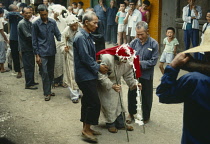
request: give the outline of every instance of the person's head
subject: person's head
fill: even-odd
[[[84,3],[80,1],[79,3],[78,1],[78,8],[81,9],[83,7]]]
[[[68,10],[71,14],[73,11],[73,7],[71,6],[70,7],[69,5]]]
[[[187,0],[189,5],[194,5],[196,0]]]
[[[123,3],[120,3],[120,10],[124,12],[126,7],[126,6],[125,2],[121,2]]]
[[[21,3],[19,6],[19,11],[21,12],[24,7],[27,7],[27,4],[25,3]]]
[[[74,2],[73,1],[72,6],[74,9],[77,8],[77,4],[78,3]]]
[[[124,1],[127,7],[129,4],[129,0],[124,0]]]
[[[0,8],[0,17],[3,17],[4,11],[4,9],[2,8]]]
[[[35,15],[35,11],[33,6],[28,6],[28,9],[29,7],[32,13],[32,15]]]
[[[17,12],[18,11],[18,7],[16,5],[13,4],[9,5],[9,9],[8,7],[9,11],[13,12]]]
[[[37,9],[39,13],[42,20],[43,21],[47,21],[48,19],[48,9],[46,5],[42,4],[41,3],[38,7],[38,9]]]
[[[24,19],[29,20],[31,18],[32,14],[31,8],[29,7],[24,7],[22,10],[22,14],[24,17]]]
[[[101,5],[103,5],[104,1],[102,0],[98,0],[98,3]]]
[[[120,46],[116,49],[115,60],[117,60],[122,63],[126,63],[127,61],[132,62],[133,62],[134,56],[135,58],[135,50],[134,50],[126,45],[122,45]]]
[[[148,0],[144,0],[142,5],[142,9],[147,10],[150,5],[150,1]]]
[[[88,11],[85,13],[84,14],[82,18],[82,23],[84,28],[88,33],[93,32],[97,29],[98,25],[98,18],[95,13],[96,12]]]
[[[0,2],[0,8],[3,8],[4,6],[3,2]]]
[[[115,3],[115,2],[116,1],[112,0],[110,2],[110,7],[114,7]]]
[[[43,4],[47,6],[48,6],[48,0],[43,0]]]
[[[66,22],[68,26],[69,26],[72,31],[77,31],[78,27],[78,21],[79,21],[77,17],[74,15],[70,15],[66,18]]]
[[[166,30],[166,35],[169,39],[173,39],[175,34],[175,29],[172,27],[168,27]]]
[[[210,23],[210,11],[209,9],[206,15],[207,22]]]
[[[136,1],[132,0],[130,0],[129,5],[129,6],[133,11],[136,7]]]
[[[94,9],[90,7],[88,8],[87,9],[86,7],[85,12],[90,11],[94,12]]]
[[[139,38],[142,43],[146,42],[149,36],[149,32],[148,25],[146,22],[142,21],[141,21],[137,23],[136,26],[136,37]]]

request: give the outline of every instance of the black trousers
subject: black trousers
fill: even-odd
[[[97,81],[96,79],[94,80],[85,81],[77,83],[79,87],[83,94],[83,96],[81,100],[81,117],[80,121],[91,125],[98,125],[98,121],[100,113],[100,109],[101,107],[99,98],[97,90]]]
[[[43,57],[39,57],[41,58],[41,72],[43,87],[44,95],[50,95],[52,93],[51,90],[52,85],[54,77],[54,70],[55,60],[55,56],[47,56]]]
[[[148,120],[150,117],[151,110],[152,106],[153,96],[153,79],[149,80],[141,78],[140,77],[139,81],[142,85],[142,92],[141,90],[142,98],[142,103],[143,119],[144,121]],[[129,89],[128,94],[128,108],[129,114],[133,114],[132,115],[137,113],[136,108],[137,108],[136,106],[137,102],[136,99],[137,93],[136,95],[136,90],[132,90],[131,92]]]
[[[25,80],[26,84],[25,85],[26,87],[33,86],[35,82],[34,81],[35,62],[35,57],[33,51],[30,51],[26,52],[22,52],[22,58],[24,69],[25,76]]]
[[[15,72],[20,72],[21,71],[20,68],[20,58],[18,48],[18,41],[12,40],[10,40],[10,45],[11,51],[13,62]]]

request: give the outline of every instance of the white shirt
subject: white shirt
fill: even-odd
[[[131,35],[129,36],[136,36],[136,32],[135,28],[137,23],[140,21],[142,21],[142,15],[139,10],[135,9],[133,12],[132,16],[129,15],[127,28],[126,29],[126,36],[128,33],[128,27],[131,27]],[[126,17],[128,14],[127,12]]]
[[[80,16],[84,14],[84,12],[83,8],[82,8],[78,10],[78,12],[77,16]]]
[[[187,23],[191,23],[191,17],[196,17],[196,19],[193,19],[192,24],[192,28],[195,29],[199,29],[199,25],[198,18],[199,20],[202,16],[202,11],[200,6],[196,6],[196,9],[198,13],[198,16],[196,16],[194,10],[191,10],[191,16],[188,16],[189,8],[189,4],[183,8],[183,13],[182,18],[184,22],[183,25],[182,29],[186,30],[186,27]]]
[[[4,29],[3,22],[3,18],[1,16],[0,21],[0,30],[3,29]],[[4,41],[4,39],[1,33],[0,34],[0,41]]]

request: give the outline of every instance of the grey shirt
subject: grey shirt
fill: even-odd
[[[19,48],[21,52],[33,51],[32,42],[32,38],[31,34],[32,30],[32,23],[29,21],[25,19],[23,19],[19,22],[18,27],[18,40]]]
[[[148,39],[144,45],[143,46],[139,39],[139,38],[134,39],[130,44],[130,47],[137,51],[136,54],[137,55],[139,55],[140,60],[140,64],[142,72],[142,74],[141,78],[143,78],[149,80],[153,79],[154,71],[154,66],[156,65],[158,58],[158,50],[159,46],[157,41],[150,37],[148,37]]]

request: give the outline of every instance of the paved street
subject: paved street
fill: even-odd
[[[39,90],[24,90],[24,78],[18,79],[10,72],[8,73],[0,73],[0,140],[0,144],[2,144],[3,138],[7,138],[11,143],[20,144],[86,144],[81,138],[81,132],[82,124],[79,120],[81,103],[73,104],[70,99],[68,89],[60,87],[52,90],[56,93],[56,96],[51,98],[50,102],[45,102],[42,92],[42,85],[41,78],[37,76],[39,84]],[[154,87],[154,98],[151,116],[151,121],[145,125],[146,133],[143,135],[143,127],[136,124],[131,124],[135,127],[133,132],[129,132],[130,144],[179,144],[181,139],[183,104],[178,104],[170,105],[160,104],[156,95],[155,94],[156,88],[160,82],[161,74],[157,65],[155,68]],[[105,127],[103,114],[101,114],[99,126],[94,127],[94,129],[101,131],[102,135],[98,137],[100,144],[127,144],[126,132],[122,130],[115,134],[109,133]],[[123,85],[124,104],[127,105],[127,101],[126,97],[127,93],[127,86]],[[181,74],[187,73],[182,71],[181,70]],[[9,142],[5,143],[9,144]]]

